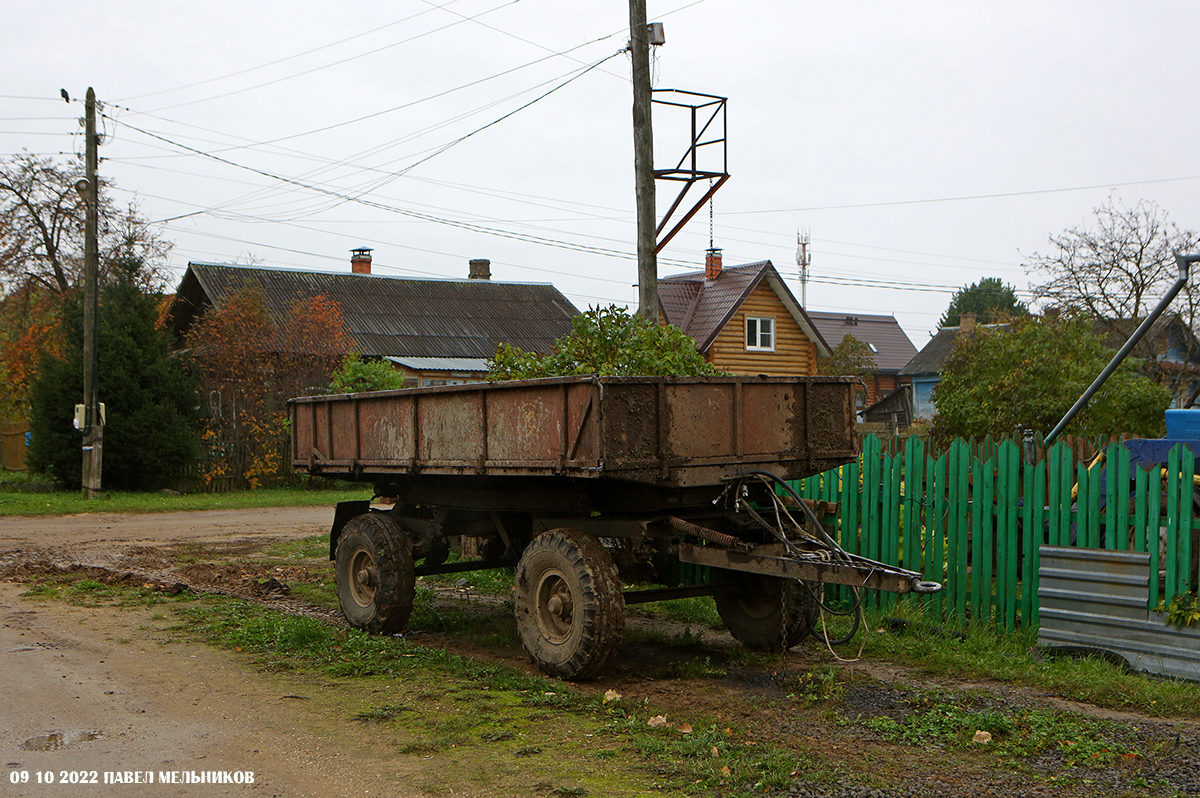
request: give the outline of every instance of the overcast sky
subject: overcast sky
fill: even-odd
[[[81,104],[61,101],[60,87],[77,100],[92,85],[105,106],[101,171],[175,242],[171,266],[180,276],[189,259],[319,270],[349,270],[349,249],[373,246],[376,274],[465,278],[469,258],[491,258],[493,280],[553,282],[578,306],[637,303],[630,73],[626,0],[394,0],[390,2],[112,0],[107,2],[8,3],[0,41],[0,153],[32,152],[70,157],[82,148]],[[1027,290],[1023,256],[1047,249],[1047,236],[1084,222],[1106,198],[1155,201],[1183,228],[1200,228],[1199,2],[882,2],[774,0],[649,0],[649,18],[664,23],[667,44],[654,50],[655,86],[728,97],[728,167],[733,178],[715,195],[711,236],[728,265],[770,259],[801,297],[795,260],[798,229],[813,239],[808,309],[894,315],[920,348],[957,287],[991,276]],[[660,256],[660,276],[701,267],[711,234],[707,206]],[[655,109],[656,166],[676,162],[689,144],[681,116]],[[674,193],[659,183],[661,211]]]

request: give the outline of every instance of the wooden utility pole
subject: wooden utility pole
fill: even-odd
[[[85,158],[86,178],[75,185],[85,202],[85,246],[83,319],[83,377],[84,385],[83,408],[82,486],[84,498],[93,499],[101,489],[103,429],[98,396],[98,246],[97,240],[98,218],[98,140],[96,134],[96,100],[93,88],[89,87],[86,95],[85,112]]]
[[[633,113],[638,269],[639,303],[637,315],[658,322],[657,268],[655,250],[657,232],[651,113],[651,85],[646,0],[630,0],[630,50],[632,58]]]

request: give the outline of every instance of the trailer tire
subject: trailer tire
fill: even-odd
[[[594,538],[573,529],[557,529],[538,535],[526,548],[516,568],[515,611],[518,630],[524,647],[543,672],[562,679],[580,681],[596,677],[608,666],[621,645],[624,625],[624,599],[617,569],[608,551]]]
[[[717,594],[714,598],[719,615],[734,638],[750,649],[779,651],[789,649],[811,634],[819,617],[819,606],[809,587],[799,581],[748,573],[728,572],[724,579],[737,585],[737,590]]]
[[[381,513],[366,513],[355,517],[346,523],[337,540],[335,564],[338,597],[343,614],[352,627],[380,633],[396,633],[405,630],[412,610],[415,590],[415,578],[411,539],[407,530],[396,521]]]

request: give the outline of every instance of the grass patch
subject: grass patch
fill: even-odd
[[[1128,725],[1084,718],[1077,715],[1026,707],[1016,708],[1005,706],[974,706],[970,696],[959,694],[917,701],[917,709],[901,720],[886,716],[857,721],[888,741],[927,748],[976,748],[990,753],[1006,761],[1019,760],[1056,751],[1069,766],[1107,766],[1120,756],[1140,757],[1145,754],[1119,738]],[[991,736],[987,743],[976,742],[976,737],[981,731]]]
[[[421,577],[426,583],[447,587],[454,587],[468,594],[473,593],[496,596],[509,596],[514,588],[514,568],[496,568],[476,571],[430,575]],[[449,564],[471,559],[461,557],[452,551],[447,560]]]
[[[1036,633],[1031,631],[1004,632],[988,627],[971,627],[962,636],[929,621],[915,604],[901,602],[885,613],[867,613],[868,634],[863,655],[870,659],[897,661],[931,675],[993,680],[1046,689],[1060,695],[1112,709],[1133,710],[1156,716],[1200,717],[1200,684],[1181,680],[1159,679],[1136,674],[1098,658],[1044,657],[1036,653]]]
[[[331,574],[328,580],[314,583],[298,582],[288,582],[291,597],[313,604],[331,609],[336,609],[340,608],[336,585]]]
[[[22,597],[38,600],[60,600],[73,605],[90,607],[114,605],[125,607],[147,606],[173,602],[194,600],[195,596],[187,592],[175,595],[152,586],[120,584],[110,584],[91,577],[70,573],[42,579],[22,593]]]
[[[318,559],[324,562],[329,562],[329,537],[328,533],[324,533],[297,540],[275,542],[264,551],[264,555],[268,557],[285,559],[290,561],[308,559]]]
[[[296,506],[331,506],[339,501],[370,498],[371,488],[351,483],[332,483],[332,487],[316,489],[302,488],[267,488],[251,491],[173,495],[149,493],[107,492],[92,500],[85,500],[78,491],[39,493],[0,492],[0,516],[25,515],[35,516],[106,512],[140,513]]]
[[[630,608],[629,613],[651,618],[657,618],[704,628],[720,629],[724,628],[723,622],[717,612],[713,598],[709,596],[702,596],[639,604]],[[641,590],[663,587],[660,585],[627,585],[626,590]]]
[[[561,755],[553,729],[564,723],[570,728],[564,744],[574,750],[582,733],[604,743],[600,750],[579,752],[593,762],[628,759],[629,751],[636,752],[635,772],[650,767],[661,790],[692,792],[719,789],[727,796],[749,795],[790,784],[797,762],[792,754],[765,744],[746,745],[745,733],[701,718],[691,718],[686,734],[681,723],[655,728],[647,723],[654,710],[643,706],[625,708],[620,702],[604,703],[603,696],[499,664],[476,661],[398,638],[374,636],[352,630],[334,629],[312,619],[283,616],[268,609],[221,597],[206,597],[181,610],[185,621],[179,630],[199,635],[206,641],[250,654],[260,667],[310,672],[328,677],[359,678],[378,677],[411,684],[435,684],[417,704],[384,704],[366,709],[354,718],[362,722],[401,723],[421,729],[420,739],[404,742],[400,753],[433,752],[477,744],[515,743],[510,754],[523,758],[552,753],[550,765]],[[602,788],[589,786],[592,794],[603,794]]]

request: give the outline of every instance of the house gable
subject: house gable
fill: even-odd
[[[660,318],[679,327],[696,340],[698,350],[720,370],[743,374],[797,375],[816,374],[816,355],[828,356],[830,348],[769,261],[723,268],[715,279],[706,279],[704,272],[693,272],[664,278],[659,281]],[[747,346],[746,318],[772,318],[772,351]]]
[[[794,321],[789,310],[765,281],[751,291],[715,336],[705,356],[718,369],[736,374],[764,374],[772,376],[795,375],[812,375],[816,373],[817,346]],[[760,351],[749,349],[747,345],[746,320],[748,317],[773,319],[773,351]]]

